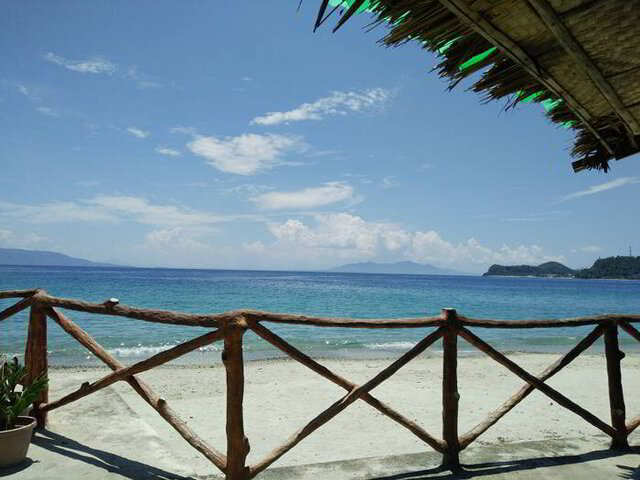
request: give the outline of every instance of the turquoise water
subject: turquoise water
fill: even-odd
[[[52,295],[100,302],[116,296],[123,305],[203,313],[212,313],[243,308],[327,316],[369,317],[378,318],[430,316],[439,314],[442,307],[452,307],[465,316],[501,319],[559,318],[610,313],[640,313],[640,281],[451,276],[382,275],[304,272],[232,271],[169,269],[46,267],[24,267],[2,266],[0,270],[0,290],[42,287]],[[304,327],[271,324],[271,328],[307,353],[316,356],[388,356],[409,349],[431,329],[366,330]],[[127,362],[155,353],[205,332],[200,328],[160,325],[129,319],[68,312],[69,316],[116,356]],[[589,331],[589,326],[580,328],[507,330],[485,329],[476,331],[495,346],[504,350],[533,351],[565,351]],[[81,364],[94,362],[84,349],[50,321],[48,344],[51,364]],[[0,324],[0,352],[19,355],[23,352],[28,312],[24,311]],[[278,352],[252,334],[245,336],[245,351],[248,358],[276,357]],[[220,345],[216,344],[189,355],[184,361],[202,363],[218,361]],[[622,333],[621,342],[625,350],[638,350],[638,344]],[[9,306],[12,300],[0,300],[0,309]],[[461,342],[462,350],[471,352],[472,348]],[[432,349],[436,353],[440,348],[437,343]]]

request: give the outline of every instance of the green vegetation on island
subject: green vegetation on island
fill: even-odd
[[[640,279],[640,257],[624,256],[616,256],[596,260],[593,265],[589,268],[574,270],[558,262],[547,262],[537,266],[525,265],[506,266],[494,264],[489,269],[483,276],[518,276],[541,277],[565,277],[591,279]]]

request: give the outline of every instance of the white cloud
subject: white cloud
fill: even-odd
[[[116,65],[105,59],[99,57],[95,57],[85,60],[68,60],[63,57],[50,52],[43,56],[48,62],[65,67],[70,70],[81,73],[101,74],[112,75],[117,69]]]
[[[45,115],[58,118],[62,115],[58,112],[49,107],[37,107],[36,110],[37,111],[42,114]]]
[[[172,127],[168,129],[168,132],[174,134],[183,134],[188,135],[197,136],[197,131],[195,127],[185,126],[178,126],[176,127]]]
[[[243,134],[239,136],[219,138],[211,136],[207,137],[198,137],[187,144],[187,148],[194,154],[205,158],[207,162],[220,171],[242,175],[253,175],[261,171],[266,170],[285,163],[284,156],[289,152],[302,149],[304,145],[299,137],[288,135],[267,134],[263,135],[257,134]]]
[[[123,79],[131,81],[135,83],[138,88],[143,89],[159,88],[162,87],[162,84],[158,82],[150,76],[140,72],[138,68],[133,66],[127,68],[123,75]]]
[[[9,248],[21,248],[30,249],[45,246],[50,242],[47,238],[33,233],[16,233],[13,231],[4,229],[0,229],[0,247]]]
[[[115,223],[119,220],[115,215],[99,207],[72,202],[54,202],[36,205],[20,204],[5,202],[0,202],[0,217],[8,218],[28,223],[56,223],[79,222],[102,223]]]
[[[617,188],[631,184],[639,183],[640,179],[637,177],[622,177],[611,181],[596,185],[594,185],[584,190],[572,193],[563,197],[554,203],[561,203],[573,199],[606,191],[612,189]]]
[[[128,127],[126,130],[132,135],[138,138],[145,138],[149,136],[150,135],[150,131],[143,130],[132,126],[133,127]]]
[[[359,92],[345,92],[337,91],[331,92],[329,96],[323,97],[311,103],[305,103],[294,109],[289,111],[279,112],[269,112],[265,115],[254,118],[251,123],[268,126],[277,125],[284,123],[309,120],[319,120],[328,115],[345,115],[349,112],[359,112],[369,108],[382,105],[388,101],[392,95],[392,91],[382,88],[374,88]]]
[[[585,253],[598,253],[602,251],[602,247],[601,247],[594,245],[589,245],[585,246],[582,246],[572,250],[572,253],[576,253],[580,252]]]
[[[39,103],[41,100],[40,96],[35,93],[32,88],[30,88],[22,84],[18,84],[17,87],[19,92],[23,95],[30,101],[34,103]]]
[[[120,218],[131,218],[139,223],[162,226],[185,226],[210,224],[222,221],[223,217],[206,212],[193,210],[182,206],[153,204],[144,198],[131,196],[115,195],[102,195],[86,201],[90,205],[98,207]]]
[[[133,82],[139,89],[158,88],[164,86],[150,76],[139,71],[136,66],[122,66],[101,57],[94,57],[83,60],[71,60],[63,57],[52,52],[48,52],[44,57],[46,61],[63,67],[69,70],[80,73],[101,74],[127,81]]]
[[[162,155],[177,157],[177,156],[181,156],[181,152],[179,150],[167,147],[157,146],[154,151]]]
[[[388,176],[384,178],[380,184],[380,188],[385,189],[389,189],[398,187],[402,185],[400,181],[398,180],[396,176]]]
[[[344,213],[313,216],[313,223],[309,224],[296,219],[290,219],[282,223],[272,223],[268,225],[269,232],[275,237],[274,244],[264,246],[273,257],[286,262],[302,262],[310,266],[324,266],[333,261],[350,261],[382,258],[407,259],[415,261],[477,270],[481,267],[491,263],[514,264],[529,263],[536,264],[551,260],[561,260],[563,257],[547,255],[540,246],[532,245],[501,246],[497,248],[485,247],[472,238],[465,242],[455,243],[444,240],[437,231],[408,231],[392,223],[376,222],[367,222],[360,217]]]
[[[149,225],[166,228],[179,227],[199,227],[239,219],[250,219],[255,220],[256,216],[246,215],[219,215],[208,212],[201,211],[178,205],[155,204],[144,198],[124,195],[99,195],[92,198],[74,202],[56,202],[33,205],[0,202],[0,218],[9,219],[26,223],[74,223],[81,222],[92,223],[113,224],[125,221],[133,221],[140,224]]]
[[[347,200],[353,200],[354,191],[352,186],[343,182],[328,182],[319,187],[312,187],[297,191],[279,192],[274,191],[255,195],[250,199],[260,208],[273,210],[291,208],[295,209],[304,208],[313,208],[327,205]]]

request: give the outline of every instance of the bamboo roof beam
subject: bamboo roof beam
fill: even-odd
[[[624,105],[613,88],[586,52],[576,40],[547,0],[527,0],[528,4],[536,11],[547,28],[565,50],[576,62],[592,81],[615,112],[622,119],[630,134],[630,140],[634,142],[633,135],[640,135],[640,124]]]
[[[610,155],[615,156],[614,150],[591,123],[592,117],[588,110],[584,107],[563,87],[522,48],[512,39],[496,27],[476,11],[472,10],[466,2],[459,0],[437,0],[444,6],[457,16],[460,20],[497,47],[505,54],[552,92],[565,100],[567,104],[584,125],[600,142]]]

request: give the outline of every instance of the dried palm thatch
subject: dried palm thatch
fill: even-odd
[[[471,88],[482,95],[483,100],[507,99],[506,108],[512,108],[522,102],[542,102],[551,121],[576,131],[575,142],[572,151],[574,170],[597,169],[608,171],[610,160],[623,158],[640,151],[640,0],[321,0],[316,29],[336,10],[343,13],[333,30],[340,28],[354,13],[366,10],[377,16],[371,25],[386,24],[390,29],[381,42],[388,46],[396,46],[411,41],[419,41],[425,49],[438,54],[441,60],[435,69],[450,82],[450,89],[466,78],[482,70],[480,77]]]

